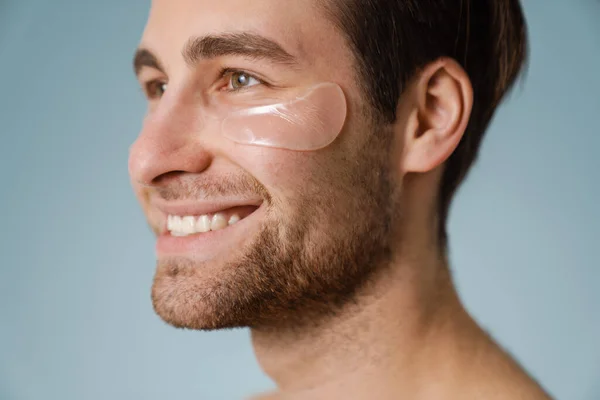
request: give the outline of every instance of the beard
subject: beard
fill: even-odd
[[[245,327],[256,328],[272,326],[295,326],[307,322],[315,325],[322,318],[333,315],[356,296],[358,291],[368,283],[375,273],[387,265],[391,256],[391,229],[398,217],[397,186],[393,182],[390,164],[390,149],[388,141],[371,135],[353,157],[344,156],[331,162],[334,167],[302,188],[302,194],[292,199],[270,199],[260,231],[239,253],[235,260],[225,263],[213,274],[206,274],[205,264],[186,257],[172,257],[159,260],[152,288],[152,300],[155,311],[166,322],[176,327],[203,330]]]

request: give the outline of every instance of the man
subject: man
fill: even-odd
[[[451,198],[476,156],[483,135],[497,105],[518,76],[526,56],[526,26],[518,0],[294,0],[155,0],[135,60],[135,70],[150,104],[142,132],[131,150],[129,168],[136,193],[156,235],[158,264],[151,295],[156,312],[172,326],[203,330],[249,327],[259,364],[278,386],[278,391],[264,398],[319,399],[546,399],[550,397],[467,315],[453,286],[446,254],[446,221]]]

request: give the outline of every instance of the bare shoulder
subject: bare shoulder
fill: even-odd
[[[496,348],[486,357],[486,361],[480,365],[476,366],[474,373],[474,382],[476,382],[472,399],[478,399],[483,398],[493,400],[552,400],[552,398],[536,380],[512,357],[502,349]]]

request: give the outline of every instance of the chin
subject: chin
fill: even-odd
[[[155,312],[167,323],[175,327],[198,330],[209,330],[240,327],[240,322],[235,320],[230,312],[225,311],[231,308],[231,294],[225,293],[228,285],[223,275],[229,275],[223,271],[223,266],[214,265],[214,262],[199,262],[184,258],[171,258],[167,260],[159,260],[151,291],[152,302]]]

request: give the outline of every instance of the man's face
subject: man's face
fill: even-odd
[[[390,256],[391,226],[395,225],[398,181],[391,171],[393,136],[373,121],[359,88],[353,57],[340,32],[335,29],[316,0],[294,2],[275,0],[154,0],[140,47],[154,54],[157,66],[146,57],[138,73],[141,84],[150,91],[149,110],[140,136],[130,151],[130,172],[134,188],[149,221],[157,236],[157,269],[152,291],[153,306],[162,319],[178,327],[206,329],[285,323],[286,318],[326,313],[347,301]],[[222,97],[240,95],[227,89],[242,85],[248,94],[257,91],[292,92],[326,82],[335,83],[343,89],[347,104],[347,116],[342,131],[332,144],[316,151],[299,151],[236,143],[215,132],[205,132],[204,99],[217,94]],[[204,55],[191,64],[182,54],[193,40],[207,36],[222,37],[237,37],[235,46],[254,47],[254,42],[245,42],[252,34],[272,41],[294,58],[284,61],[227,51]],[[213,230],[179,237],[180,231],[169,232],[169,220],[200,225]]]

